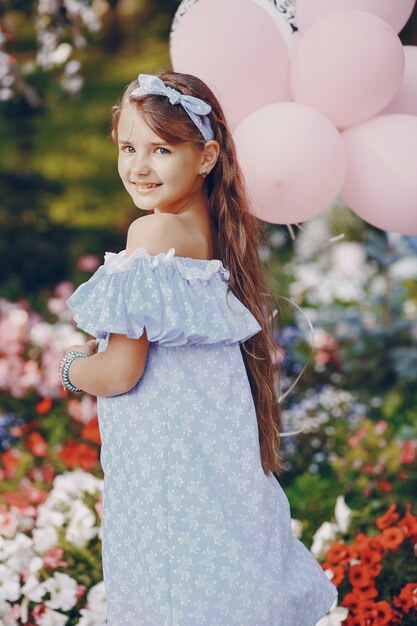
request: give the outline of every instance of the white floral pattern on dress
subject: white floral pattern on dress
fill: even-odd
[[[239,302],[239,315],[234,318],[224,301],[226,285],[220,268],[211,261],[139,253],[135,258],[109,257],[113,274],[102,267],[68,299],[82,329],[100,336],[99,351],[105,350],[110,332],[128,332],[141,336],[144,327],[153,335],[143,376],[129,392],[108,398],[98,396],[98,415],[102,445],[100,457],[104,473],[103,528],[103,568],[109,626],[314,626],[333,604],[338,592],[308,549],[291,532],[290,502],[274,475],[265,476],[261,465],[255,408],[239,343],[261,329],[249,311]],[[178,266],[205,271],[205,276],[194,274],[190,282]],[[179,343],[175,345],[171,328],[183,320]]]

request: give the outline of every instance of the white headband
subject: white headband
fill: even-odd
[[[150,94],[166,96],[172,105],[181,104],[187,113],[199,129],[206,141],[215,138],[208,115],[212,109],[210,105],[205,102],[201,99],[193,96],[181,94],[178,90],[168,86],[158,77],[150,74],[138,74],[139,87],[130,94],[129,98]]]

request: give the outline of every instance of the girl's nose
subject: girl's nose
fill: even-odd
[[[149,166],[145,163],[141,163],[143,164],[137,164],[136,163],[134,167],[132,167],[132,171],[133,175],[137,176],[143,174],[149,174],[150,170]]]
[[[149,167],[148,158],[146,154],[142,154],[138,150],[134,156],[132,164],[132,170],[133,174],[138,175],[142,174],[149,173],[150,169]]]

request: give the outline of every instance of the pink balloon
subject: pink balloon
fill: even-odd
[[[249,113],[266,104],[286,100],[289,90],[289,58],[285,43],[275,22],[265,10],[250,0],[200,0],[189,8],[178,23],[171,47],[171,60],[175,71],[193,74],[205,81],[219,99],[232,130]]]
[[[391,26],[396,33],[400,32],[408,20],[415,4],[415,0],[297,0],[296,9],[296,19],[301,34],[317,20],[333,12],[343,10],[362,10],[378,16]]]
[[[265,221],[277,224],[293,224],[307,220],[319,214],[336,198],[343,183],[346,172],[346,157],[345,148],[339,132],[320,112],[302,104],[290,102],[283,102],[265,106],[248,115],[233,133],[236,144],[238,159],[245,177],[246,184],[251,200],[251,210],[256,216]]]
[[[348,167],[346,179],[339,194],[354,212],[367,222],[381,229],[408,235],[417,235],[417,116],[399,115],[378,116],[359,125],[344,130],[341,134],[346,146],[348,155]]]
[[[339,11],[328,15],[316,22],[301,36],[291,64],[290,76],[291,92],[294,100],[316,108],[326,115],[337,127],[342,128],[364,121],[379,112],[393,97],[398,90],[404,74],[405,61],[403,47],[400,40],[393,30],[381,19],[363,11]]]
[[[405,71],[403,79],[399,89],[395,96],[390,102],[379,114],[405,113],[406,114],[417,115],[417,46],[404,46],[405,60]]]

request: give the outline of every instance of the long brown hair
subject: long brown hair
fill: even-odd
[[[258,424],[261,463],[265,474],[272,472],[279,475],[286,469],[284,459],[279,455],[281,422],[281,411],[275,389],[275,376],[280,377],[280,368],[271,361],[277,346],[273,337],[273,316],[271,302],[258,255],[258,250],[263,232],[258,220],[250,210],[244,178],[237,160],[235,144],[218,100],[204,82],[195,76],[168,70],[152,72],[170,86],[185,94],[201,98],[212,107],[209,117],[214,134],[214,139],[220,144],[220,152],[216,164],[205,179],[203,190],[209,210],[214,235],[215,257],[221,260],[230,272],[230,281],[227,294],[231,291],[250,311],[263,329],[240,345],[254,401]],[[149,95],[134,97],[134,102],[150,128],[165,141],[172,144],[191,141],[202,150],[206,141],[182,106],[173,106],[165,96]],[[128,102],[131,92],[138,87],[138,79],[127,85],[120,99],[111,109],[112,118],[109,136],[116,144],[118,140],[118,123],[122,107]]]

